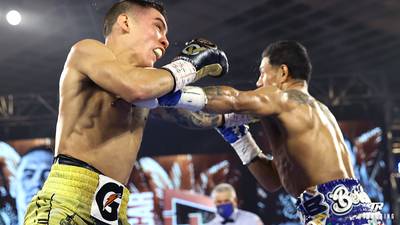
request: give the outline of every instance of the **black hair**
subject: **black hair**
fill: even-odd
[[[308,83],[311,77],[312,66],[306,49],[303,45],[296,41],[282,40],[284,41],[279,41],[269,44],[262,53],[262,57],[269,57],[269,63],[273,66],[278,66],[284,64],[288,67],[290,76],[295,79],[299,79],[306,80]]]
[[[123,13],[125,13],[130,10],[133,5],[138,5],[144,7],[149,7],[153,8],[157,10],[166,18],[166,11],[164,7],[162,2],[155,0],[124,0],[114,4],[108,11],[104,19],[103,32],[104,37],[106,37],[111,33],[112,29],[112,27],[115,23],[119,15]]]

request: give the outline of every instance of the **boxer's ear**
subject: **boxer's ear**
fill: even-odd
[[[282,64],[280,67],[280,71],[278,72],[280,72],[281,82],[285,82],[288,81],[289,77],[289,69],[287,65],[286,64]]]
[[[125,32],[123,33],[128,33],[130,31],[129,18],[127,14],[122,14],[117,17],[117,18],[116,24]]]

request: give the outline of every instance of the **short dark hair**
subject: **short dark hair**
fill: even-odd
[[[296,41],[282,40],[284,41],[279,41],[269,44],[263,52],[262,57],[269,57],[269,63],[273,66],[281,65],[284,64],[288,66],[290,76],[295,79],[299,79],[306,80],[308,83],[311,77],[312,66],[306,49],[303,45]]]
[[[112,27],[115,23],[119,15],[123,13],[125,13],[131,9],[133,5],[138,5],[144,7],[149,7],[153,8],[157,10],[166,18],[166,12],[162,2],[155,0],[125,0],[115,3],[108,11],[104,19],[103,33],[104,37],[106,37],[111,33],[112,29]]]

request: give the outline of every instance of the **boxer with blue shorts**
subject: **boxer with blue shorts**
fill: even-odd
[[[383,206],[382,203],[373,204],[368,196],[364,191],[362,187],[356,179],[341,179],[318,185],[312,190],[308,190],[304,192],[299,196],[296,204],[299,216],[301,220],[304,224],[328,224],[359,225],[382,224],[382,215],[378,210]]]
[[[260,67],[260,74],[257,84],[257,88],[253,90],[243,91],[227,86],[193,87],[187,86],[183,89],[174,93],[163,96],[157,99],[159,106],[183,108],[190,110],[200,110],[204,113],[218,114],[233,113],[259,118],[264,129],[260,138],[264,144],[264,151],[260,149],[250,134],[246,125],[232,126],[228,123],[217,128],[218,132],[230,143],[242,161],[265,189],[272,192],[282,187],[294,197],[299,197],[298,212],[304,224],[346,224],[350,223],[359,224],[380,224],[380,214],[379,209],[381,205],[371,204],[368,197],[354,178],[354,173],[345,142],[341,131],[335,118],[326,106],[309,94],[308,89],[312,67],[306,48],[300,42],[283,40],[269,44],[263,52]]]

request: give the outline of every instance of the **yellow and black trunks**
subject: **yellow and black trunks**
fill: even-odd
[[[116,181],[102,175],[95,169],[84,163],[67,156],[60,156],[65,160],[59,160],[56,158],[46,182],[43,187],[32,200],[28,207],[24,223],[25,225],[40,224],[82,225],[85,224],[119,224],[128,225],[127,216],[126,212],[129,195],[128,189]],[[65,163],[66,161],[71,162],[79,162],[77,163]]]

